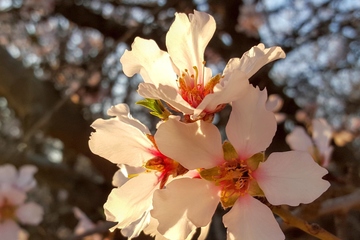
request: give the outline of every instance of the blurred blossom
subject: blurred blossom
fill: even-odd
[[[277,123],[282,123],[286,118],[286,114],[278,112],[281,110],[281,109],[283,105],[283,99],[279,96],[281,95],[273,94],[271,95],[269,95],[266,105],[267,110],[272,111],[275,115],[275,116]]]
[[[299,151],[305,151],[310,153],[313,157],[316,162],[322,166],[328,167],[333,149],[330,143],[333,136],[333,131],[330,125],[326,121],[325,119],[313,119],[311,129],[312,131],[311,138],[304,128],[299,126],[295,127],[291,133],[286,137],[286,141],[289,145],[291,149]]]
[[[240,32],[244,32],[249,36],[258,38],[259,36],[259,28],[263,25],[265,20],[263,15],[260,11],[256,11],[256,6],[252,4],[250,5],[245,4],[240,7],[240,13],[238,19],[238,25],[236,26],[236,30]]]
[[[42,220],[44,212],[41,206],[33,202],[26,201],[27,196],[27,192],[36,186],[36,182],[33,176],[37,169],[35,166],[29,165],[24,165],[18,170],[12,165],[6,164],[0,167],[0,235],[2,240],[6,240],[27,239],[27,233],[22,230],[18,224],[31,225],[38,225]]]
[[[92,222],[86,215],[85,213],[81,211],[78,207],[74,207],[73,210],[73,212],[75,216],[79,221],[77,225],[76,226],[74,231],[76,235],[80,235],[87,232],[88,231],[93,230],[95,229],[97,225]],[[102,240],[102,236],[99,234],[95,233],[96,234],[89,235],[82,239],[86,240]]]

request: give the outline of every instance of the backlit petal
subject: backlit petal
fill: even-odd
[[[235,204],[229,212],[223,216],[223,221],[228,233],[228,240],[242,239],[271,240],[277,240],[286,239],[273,215],[270,209],[259,201],[249,195],[246,195],[241,197],[237,200]]]
[[[220,131],[212,124],[201,121],[186,124],[173,119],[170,119],[160,125],[156,134],[155,135],[155,140],[160,151],[165,155],[177,161],[187,169],[208,168],[214,167],[223,161],[223,155]]]
[[[322,177],[328,173],[328,171],[317,164],[307,152],[299,151],[288,151],[290,152],[272,153],[265,162],[261,163],[258,168],[253,174],[263,192],[264,192],[267,199],[271,204],[275,205],[288,204],[286,205],[296,206],[302,203],[309,203],[313,201],[329,188],[330,185],[328,181],[323,180]]]
[[[143,216],[145,212],[150,210],[152,207],[152,200],[154,191],[159,188],[158,177],[153,173],[143,173],[138,176],[131,179],[124,184],[119,188],[113,189],[109,195],[107,201],[104,205],[106,219],[114,222],[118,222],[116,227],[121,228],[127,227],[132,223],[138,220]]]
[[[236,150],[241,159],[246,159],[259,152],[264,150],[269,146],[276,131],[276,121],[273,113],[266,109],[265,104],[267,98],[267,94],[266,90],[261,91],[257,88],[252,87],[247,89],[247,92],[239,99],[232,103],[232,109],[226,129],[226,133],[229,140]]]
[[[144,133],[146,134],[150,134],[150,132],[148,128],[142,123],[137,119],[133,118],[131,114],[130,115],[130,110],[127,104],[119,104],[115,106],[113,106],[107,111],[107,115],[117,117],[120,121],[131,125],[140,130]]]
[[[209,224],[219,201],[218,193],[219,189],[211,183],[201,179],[195,179],[184,178],[180,179],[177,179],[168,184],[165,189],[158,190],[154,194],[153,209],[150,214],[159,221],[158,231],[166,237],[170,239],[185,239],[191,232],[193,228],[193,224],[197,227],[202,227]],[[175,238],[167,234],[169,231],[172,232],[172,228],[177,228],[179,223],[185,230],[177,234],[183,234],[175,237]]]
[[[268,63],[281,58],[285,58],[285,54],[283,50],[279,47],[275,47],[265,48],[264,44],[261,43],[256,46],[252,47],[249,51],[245,52],[241,58],[234,58],[229,61],[224,71],[224,75],[232,72],[236,69],[240,70],[246,74],[247,78],[249,78],[255,74],[258,70]]]
[[[223,104],[227,104],[240,98],[244,95],[251,85],[249,84],[248,80],[243,72],[236,70],[231,74],[227,75],[221,80],[221,82],[214,87],[214,93],[209,94],[205,96],[205,97],[196,109],[194,113],[194,119],[198,115],[203,111],[208,112],[212,112],[216,109],[218,105]]]
[[[177,89],[177,85],[176,81],[177,77],[173,69],[171,61],[168,53],[164,51],[160,50],[158,46],[155,41],[151,40],[143,39],[139,37],[136,37],[132,46],[132,50],[130,51],[126,50],[120,60],[123,66],[123,70],[126,75],[130,77],[139,72],[145,83],[151,83],[157,86],[161,84],[170,86]]]
[[[142,166],[144,162],[154,157],[154,155],[150,152],[155,149],[152,143],[141,130],[129,124],[120,121],[116,118],[107,119],[109,120],[97,119],[91,126],[97,131],[92,133],[89,142],[89,146],[92,152],[107,159],[112,162],[118,164],[127,164],[131,166]]]
[[[194,108],[189,105],[189,103],[184,100],[178,92],[178,90],[174,88],[160,84],[158,88],[155,85],[146,83],[140,83],[138,87],[138,93],[145,98],[156,99],[160,99],[166,102],[173,107],[182,112],[186,114],[192,114],[194,110]]]
[[[121,230],[122,235],[128,238],[128,239],[132,239],[138,237],[140,234],[149,224],[151,216],[150,215],[150,211],[146,211],[143,216],[136,221],[132,223],[126,227],[122,229]]]
[[[194,11],[194,14],[189,14],[189,18],[185,13],[176,13],[175,20],[171,26],[166,36],[166,46],[173,62],[180,71],[188,70],[190,74],[197,75],[193,68],[195,65],[198,69],[199,79],[199,83],[204,83],[203,78],[204,80],[203,72],[204,52],[207,45],[215,32],[216,24],[214,18],[208,14],[203,12]],[[212,76],[207,76],[205,77],[209,78]]]

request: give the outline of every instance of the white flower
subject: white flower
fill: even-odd
[[[302,126],[296,126],[291,133],[287,135],[286,140],[292,150],[303,151],[309,152],[312,155],[316,162],[325,167],[329,166],[330,159],[333,149],[334,148],[330,145],[330,141],[332,138],[332,130],[331,126],[327,123],[325,119],[319,118],[321,119],[314,119],[312,122],[312,139]]]
[[[159,127],[155,139],[159,148],[164,154],[177,160],[182,165],[190,170],[199,169],[201,178],[190,179],[186,178],[173,180],[164,190],[154,192],[152,216],[159,221],[158,231],[163,234],[180,220],[189,222],[198,227],[203,227],[209,223],[219,201],[224,208],[232,207],[230,211],[223,217],[223,221],[228,231],[228,239],[258,239],[277,240],[285,238],[270,209],[260,201],[266,199],[272,205],[288,204],[295,207],[301,203],[310,203],[318,197],[329,187],[329,183],[322,178],[328,171],[316,164],[308,153],[294,151],[279,153],[272,153],[265,162],[263,152],[271,142],[276,130],[276,123],[273,113],[266,110],[265,104],[267,97],[266,91],[262,91],[249,85],[244,95],[232,104],[232,111],[226,128],[226,132],[229,142],[222,143],[220,132],[214,125],[203,121],[186,124],[170,119]],[[189,228],[186,233],[191,233]]]
[[[258,71],[263,65],[280,58],[284,58],[285,54],[280,47],[265,48],[263,44],[256,45],[243,55],[241,59],[235,58],[230,60],[221,75],[212,76],[212,70],[205,66],[204,53],[206,47],[215,32],[216,24],[214,18],[206,13],[196,11],[188,16],[183,13],[176,13],[175,19],[166,36],[166,45],[168,52],[162,51],[153,40],[147,40],[137,37],[132,45],[132,51],[126,51],[120,60],[123,65],[123,72],[130,77],[139,72],[145,82],[139,85],[138,93],[145,98],[163,100],[179,111],[192,116],[193,120],[219,111],[228,103],[235,100],[244,93],[244,88],[248,83],[248,79]]]
[[[111,230],[118,228],[122,228],[122,234],[130,238],[138,236],[143,229],[149,224],[150,218],[149,212],[152,208],[152,200],[154,191],[163,188],[170,179],[177,176],[182,175],[188,171],[176,162],[163,154],[158,149],[154,139],[147,127],[130,115],[128,106],[125,104],[120,104],[111,108],[108,112],[109,115],[115,117],[106,120],[100,119],[96,120],[91,126],[97,131],[92,134],[89,143],[91,151],[105,158],[118,165],[121,169],[115,175],[113,179],[113,184],[119,187],[113,189],[109,195],[107,201],[104,206],[106,219],[118,223]]]

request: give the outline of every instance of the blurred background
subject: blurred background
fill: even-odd
[[[111,179],[117,167],[108,161],[91,153],[88,147],[88,141],[91,130],[90,124],[97,118],[107,118],[106,111],[110,106],[120,103],[128,103],[133,115],[154,130],[158,119],[150,115],[147,110],[134,103],[142,98],[135,91],[142,80],[138,75],[130,79],[124,75],[119,60],[125,49],[129,49],[136,36],[155,40],[161,49],[165,50],[165,35],[174,19],[174,12],[192,13],[194,9],[210,13],[216,19],[217,29],[205,53],[205,58],[214,73],[221,73],[230,57],[239,57],[253,46],[262,42],[268,47],[276,45],[281,46],[287,54],[286,59],[267,65],[250,79],[251,83],[267,89],[270,94],[277,94],[283,101],[278,131],[268,152],[290,150],[284,139],[297,124],[310,129],[309,122],[314,118],[324,117],[333,128],[332,143],[335,148],[331,159],[329,179],[333,186],[317,202],[294,210],[306,220],[319,223],[322,227],[344,239],[357,239],[360,234],[360,198],[359,194],[360,152],[359,130],[360,124],[360,1],[347,0],[181,0],[0,0],[0,164],[9,163],[19,166],[26,164],[34,164],[40,169],[35,176],[39,185],[29,196],[45,208],[44,221],[38,226],[25,228],[30,234],[30,239],[83,239],[74,235],[74,229],[78,222],[73,212],[74,207],[80,208],[94,223],[103,222],[95,229],[109,239],[123,239],[118,231],[108,235],[102,206],[112,188]],[[225,239],[225,232],[221,222],[221,209],[215,216],[207,239]],[[284,227],[287,239],[315,239],[300,231]],[[226,109],[214,119],[221,130],[225,126],[230,108]],[[315,211],[325,206],[325,210],[321,212]],[[345,202],[346,196],[354,201]],[[138,239],[149,239],[143,235]]]

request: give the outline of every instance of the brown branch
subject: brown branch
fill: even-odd
[[[309,234],[319,239],[326,240],[340,240],[340,238],[339,238],[322,228],[317,224],[311,224],[304,220],[294,215],[288,210],[281,206],[274,206],[270,209],[277,215],[287,224],[300,229]]]

